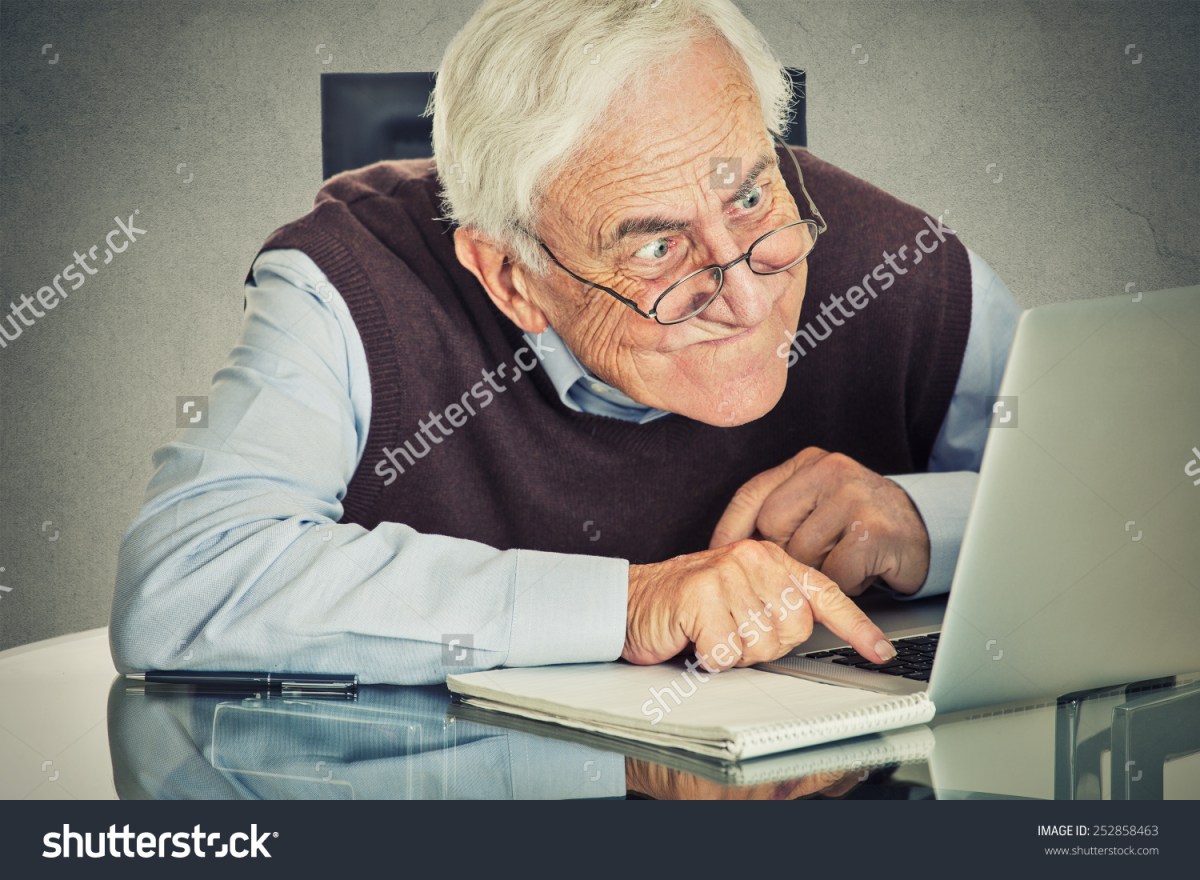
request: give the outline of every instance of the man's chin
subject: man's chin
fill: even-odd
[[[778,356],[774,348],[769,322],[764,322],[740,340],[733,340],[714,358],[706,345],[691,345],[680,363],[673,364],[675,371],[658,377],[660,386],[676,392],[651,404],[696,421],[718,427],[735,427],[758,419],[770,412],[780,401],[786,386],[788,375],[787,361]]]
[[[764,377],[752,383],[740,383],[714,392],[712,396],[702,401],[697,401],[694,412],[676,411],[695,420],[717,427],[734,427],[754,421],[769,413],[778,403],[782,396],[786,383],[786,371],[777,377]]]

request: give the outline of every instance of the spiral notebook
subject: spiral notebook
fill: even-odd
[[[616,662],[496,670],[447,676],[447,686],[465,704],[512,715],[665,748],[678,749],[728,761],[737,761],[928,722],[936,709],[925,693],[894,695],[826,684],[751,668],[730,669],[717,675],[690,672],[680,665],[637,666]]]
[[[868,734],[837,742],[739,761],[721,760],[676,748],[667,748],[479,708],[460,701],[451,706],[447,714],[453,720],[539,735],[640,759],[727,786],[749,786],[785,782],[817,774],[856,772],[862,782],[875,770],[928,762],[935,744],[934,734],[927,725],[920,724],[878,734]]]

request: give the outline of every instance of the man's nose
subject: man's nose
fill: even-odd
[[[770,313],[778,297],[776,286],[770,283],[774,276],[761,276],[752,272],[744,255],[734,244],[724,251],[730,255],[722,261],[722,265],[737,260],[733,265],[724,270],[724,282],[719,296],[701,316],[710,320],[743,327],[755,326],[763,321]]]

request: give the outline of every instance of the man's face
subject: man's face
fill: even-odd
[[[697,41],[676,65],[646,90],[647,99],[637,107],[620,100],[598,139],[601,149],[579,174],[561,176],[549,190],[538,233],[562,264],[581,277],[616,290],[647,312],[663,289],[698,267],[734,261],[763,233],[801,217],[786,188],[754,92],[717,41]],[[742,262],[727,271],[721,294],[700,316],[670,327],[642,317],[602,291],[586,287],[554,266],[546,279],[525,275],[527,293],[579,358],[594,373],[639,402],[715,425],[738,425],[763,416],[778,402],[786,383],[786,361],[775,354],[781,340],[796,327],[805,289],[807,261],[776,275],[756,275]]]

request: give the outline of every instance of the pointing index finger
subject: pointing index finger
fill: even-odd
[[[831,580],[819,572],[788,557],[784,557],[786,565],[804,597],[809,602],[814,619],[825,625],[830,631],[843,638],[861,655],[877,663],[887,662],[896,656],[895,650],[883,633],[849,597]]]

